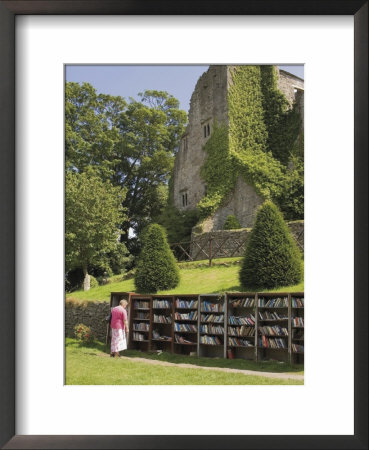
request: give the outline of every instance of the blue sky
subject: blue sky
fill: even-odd
[[[179,100],[181,109],[188,111],[190,98],[196,83],[201,74],[207,70],[208,66],[192,65],[106,65],[68,65],[66,68],[66,81],[81,82],[87,82],[94,86],[98,93],[114,95],[119,95],[127,99],[130,97],[137,98],[137,94],[147,89],[154,90],[164,90],[171,94]],[[279,67],[304,79],[304,65],[285,65]]]

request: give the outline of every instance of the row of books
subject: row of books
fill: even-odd
[[[197,332],[197,326],[192,324],[180,323],[175,322],[174,325],[174,331],[181,332]]]
[[[198,315],[197,311],[192,311],[188,313],[181,313],[175,312],[175,320],[197,320],[198,316]]]
[[[287,349],[287,343],[285,339],[277,338],[269,338],[265,336],[261,336],[259,339],[259,346],[265,348],[278,348]]]
[[[260,312],[259,310],[259,319],[262,320],[288,320],[288,316],[287,315],[274,312],[264,311],[266,312]]]
[[[148,312],[137,311],[135,314],[135,316],[134,320],[139,320],[146,319],[144,320],[150,319],[150,313]]]
[[[133,333],[133,340],[138,341],[142,341],[147,340],[147,337],[144,337],[146,336],[140,333],[134,332]]]
[[[136,331],[149,331],[149,324],[147,323],[133,323],[133,329]]]
[[[150,308],[149,301],[140,301],[136,300],[135,302],[134,300],[134,309],[148,309]]]
[[[154,323],[159,323],[168,324],[172,323],[172,320],[171,316],[162,315],[158,315],[154,314],[153,319]]]
[[[233,325],[247,325],[251,326],[255,325],[255,318],[253,315],[243,316],[233,316],[233,315],[228,317],[228,324]]]
[[[228,326],[228,335],[231,336],[254,336],[255,334],[255,327],[252,327],[243,325],[241,326],[235,326],[237,327],[232,326]]]
[[[212,303],[206,300],[201,303],[201,311],[204,312],[224,312],[224,304],[222,303]]]
[[[295,308],[299,308],[304,307],[304,298],[300,298],[292,297],[291,300],[291,306]]]
[[[304,353],[304,346],[302,345],[300,345],[292,343],[292,350],[293,352]]]
[[[208,315],[201,314],[201,321],[203,322],[207,322],[222,323],[224,322],[224,318],[223,314],[217,315],[212,314]]]
[[[172,339],[171,337],[163,335],[160,335],[160,332],[157,330],[153,330],[152,335],[153,339],[167,341],[171,341]]]
[[[200,325],[200,333],[205,333],[220,334],[224,334],[224,327],[219,325],[218,326],[210,325]]]
[[[247,298],[234,298],[230,299],[229,303],[230,305],[231,306],[235,308],[238,307],[255,307],[255,298],[251,298],[245,297]]]
[[[238,347],[254,347],[253,342],[248,340],[235,338],[231,337],[228,337],[228,344],[229,346]]]
[[[214,345],[223,345],[223,343],[220,338],[216,336],[203,335],[201,336],[200,337],[200,342],[201,344]]]
[[[284,336],[288,336],[288,332],[287,328],[282,327],[278,325],[274,325],[276,326],[265,326],[259,327],[259,330],[262,335],[267,335]]]
[[[189,309],[192,308],[197,308],[198,304],[198,301],[196,300],[182,300],[178,298],[177,298],[175,303],[177,308]]]
[[[304,327],[304,318],[302,317],[292,317],[292,326],[295,327]]]
[[[197,343],[184,338],[183,336],[175,334],[175,342],[181,344],[195,344]]]
[[[288,299],[287,297],[281,298],[280,297],[276,298],[264,298],[262,297],[258,299],[258,306],[261,307],[279,308],[284,307],[288,307]]]
[[[162,300],[158,299],[154,299],[153,302],[153,308],[157,308],[161,309],[166,308],[170,309],[172,308],[172,304],[171,301],[167,300],[168,299]]]

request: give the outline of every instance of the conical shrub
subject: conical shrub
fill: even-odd
[[[143,243],[136,268],[135,277],[135,284],[137,292],[154,293],[160,290],[166,290],[174,288],[179,284],[179,270],[176,261],[168,244],[166,234],[164,228],[157,224],[153,224],[148,227],[143,236]]]
[[[270,289],[297,284],[302,280],[303,272],[301,254],[278,208],[271,202],[267,201],[258,210],[255,223],[250,235],[245,252],[243,264],[239,275],[241,284],[245,289],[252,290]]]

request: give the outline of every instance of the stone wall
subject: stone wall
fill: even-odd
[[[65,337],[74,337],[74,326],[77,324],[82,323],[90,327],[95,334],[97,339],[104,342],[106,337],[106,325],[105,318],[110,312],[109,302],[81,302],[70,299],[66,299],[65,308]]]
[[[208,232],[199,233],[192,232],[191,257],[197,260],[207,259],[210,251],[210,246],[209,239],[212,238],[212,259],[218,258],[243,256],[248,238],[252,229],[250,228],[243,228],[235,230],[219,230]],[[294,221],[288,223],[289,228],[297,243],[299,248],[303,254],[304,248],[304,221]],[[200,250],[201,247],[204,251]]]

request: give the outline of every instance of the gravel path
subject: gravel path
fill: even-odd
[[[190,369],[197,369],[217,371],[223,372],[234,373],[240,373],[245,375],[249,375],[260,376],[268,378],[283,379],[304,380],[304,375],[300,375],[291,373],[282,373],[266,372],[247,370],[226,368],[212,367],[208,367],[182,363],[178,364],[164,361],[153,360],[144,358],[136,357],[128,357],[122,356],[118,359],[132,360],[130,361],[137,361],[148,364],[166,366],[172,366],[185,368]],[[109,355],[103,354],[105,356],[110,357]]]

